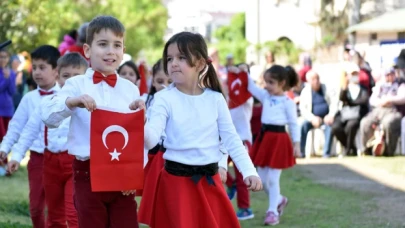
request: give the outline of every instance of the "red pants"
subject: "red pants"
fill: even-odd
[[[244,182],[242,174],[239,171],[236,166],[234,166],[235,176],[235,178],[232,177],[228,171],[227,175],[227,179],[226,183],[227,187],[231,188],[235,183],[236,185],[237,199],[237,204],[238,208],[243,209],[251,208],[250,207],[250,201],[249,190],[248,190],[246,185]],[[250,150],[251,146],[249,142],[245,141],[244,142],[244,143],[248,150]],[[232,161],[229,157],[228,164]]]
[[[74,196],[74,203],[77,211],[80,228],[89,228],[93,227],[102,228],[138,228],[137,213],[137,205],[135,199],[135,195],[124,196],[121,192],[91,192],[90,173],[90,161],[80,161],[75,159],[73,162]]]
[[[27,167],[28,171],[29,189],[29,194],[30,214],[33,226],[33,228],[45,228],[45,218],[44,214],[45,204],[45,196],[43,184],[43,154],[38,153],[31,150],[30,154],[30,158]]]
[[[8,128],[9,122],[11,119],[11,117],[1,117],[0,115],[0,142],[1,142],[3,138],[6,134]]]
[[[51,228],[58,227],[56,228],[62,227],[77,228],[78,224],[77,214],[73,202],[73,189],[72,164],[75,156],[70,155],[66,152],[60,153],[55,153],[45,150],[44,155],[44,166],[43,179],[46,203],[48,210],[47,227]]]

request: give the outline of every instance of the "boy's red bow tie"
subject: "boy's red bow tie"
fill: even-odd
[[[39,90],[39,92],[40,96],[49,95],[53,94],[55,92],[53,91],[47,91]]]
[[[97,71],[95,71],[93,77],[93,83],[95,84],[99,83],[104,80],[106,83],[112,87],[115,87],[117,81],[117,77],[116,74],[112,74],[107,76],[105,76],[99,72]]]

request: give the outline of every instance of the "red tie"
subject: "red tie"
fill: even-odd
[[[53,91],[47,91],[39,90],[40,96],[49,95],[53,94],[55,92]]]
[[[93,77],[93,83],[96,84],[104,80],[106,83],[112,87],[115,87],[117,81],[117,77],[116,74],[112,74],[107,76],[105,76],[99,72],[97,71],[95,71]]]

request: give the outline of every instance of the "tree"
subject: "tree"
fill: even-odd
[[[83,22],[89,21],[94,17],[98,15],[111,15],[116,17],[123,23],[126,28],[126,51],[133,56],[137,55],[143,49],[147,50],[161,47],[163,43],[163,36],[166,28],[167,14],[166,8],[162,5],[160,0],[82,0],[10,0],[6,1],[0,1],[0,19],[2,22],[0,26],[0,42],[11,38],[13,42],[12,49],[19,52],[24,50],[31,51],[36,47],[43,44],[49,44],[57,46],[60,42],[64,34],[69,30],[78,28]]]
[[[221,27],[216,30],[214,36],[220,41],[215,45],[220,53],[226,53],[224,54],[232,53],[234,57],[235,63],[245,62],[246,54],[246,49],[248,45],[245,36],[245,13],[240,13],[235,15],[234,15],[231,21],[230,25]]]

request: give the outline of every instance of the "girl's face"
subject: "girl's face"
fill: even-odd
[[[0,51],[0,66],[1,68],[5,68],[7,65],[9,61],[9,55],[8,53],[4,51]]]
[[[154,75],[152,84],[156,89],[157,92],[165,88],[170,84],[172,83],[172,80],[165,74],[163,70],[160,70]]]
[[[121,77],[126,79],[130,81],[135,84],[136,84],[137,76],[134,70],[130,67],[126,65],[122,67],[119,73],[119,74]]]
[[[170,77],[173,81],[175,83],[181,85],[179,84],[184,84],[195,81],[196,84],[198,81],[198,77],[199,71],[196,66],[193,67],[188,64],[186,56],[180,52],[178,48],[177,43],[173,43],[168,46],[167,53],[167,69]]]
[[[284,92],[283,88],[284,86],[285,81],[283,81],[279,82],[270,76],[268,73],[264,75],[265,85],[264,89],[265,88],[271,95],[282,95]]]

